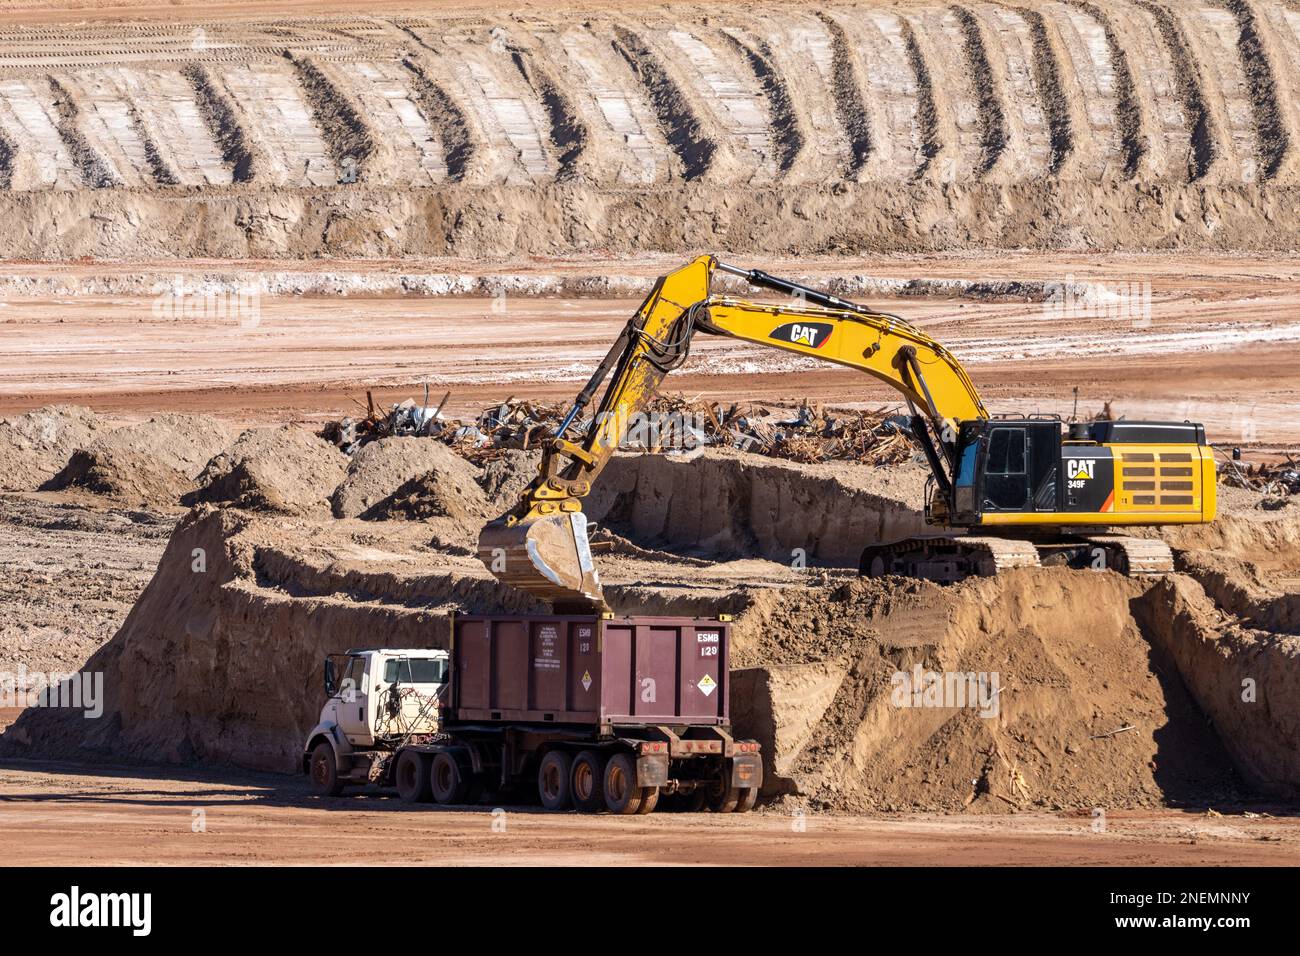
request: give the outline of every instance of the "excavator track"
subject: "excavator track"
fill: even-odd
[[[1127,576],[1160,576],[1174,571],[1174,559],[1170,547],[1162,540],[1154,538],[1143,538],[1115,534],[1083,535],[1084,540],[1093,546],[1103,548],[1108,567]]]
[[[995,536],[959,535],[925,535],[869,547],[864,550],[859,569],[863,576],[874,577],[892,574],[944,582],[958,581],[971,576],[989,577],[1009,569],[1021,567],[1040,567],[1047,563],[1112,570],[1127,576],[1157,576],[1174,571],[1173,552],[1163,540],[1114,534],[1090,534],[1035,541]]]
[[[988,577],[1013,568],[1041,566],[1038,551],[1030,541],[991,536],[957,535],[924,535],[865,548],[860,565],[860,573],[871,578],[893,574],[944,582],[958,581],[970,576]]]

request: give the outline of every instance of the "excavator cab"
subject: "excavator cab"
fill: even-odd
[[[1177,523],[1211,520],[1215,509],[1213,456],[1201,425],[1187,422],[1084,422],[1067,424],[1054,417],[994,418],[962,423],[958,431],[950,495],[932,495],[926,509],[929,523],[955,527],[1006,525],[1112,525]]]
[[[1062,423],[1058,418],[1036,419],[996,419],[965,423],[959,431],[951,507],[946,521],[957,526],[979,524],[981,515],[987,512],[1024,513],[1057,511],[1061,457]]]

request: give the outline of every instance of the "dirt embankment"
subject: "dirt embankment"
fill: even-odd
[[[924,528],[918,503],[923,500],[925,474],[915,462],[880,470],[848,464],[806,466],[728,450],[713,449],[691,460],[659,455],[618,455],[607,465],[585,508],[591,519],[646,546],[715,558],[759,557],[785,563],[795,562],[856,568],[863,543],[905,537]]]
[[[6,254],[22,258],[137,257],[505,256],[718,248],[796,254],[937,249],[1295,249],[1298,119],[1289,79],[1300,65],[1288,0],[1215,6],[1147,3],[1015,5],[876,2],[811,10],[747,4],[686,11],[646,4],[634,10],[485,15],[304,17],[193,24],[206,43],[192,45],[193,30],[102,25],[15,32],[0,38],[0,205]]]

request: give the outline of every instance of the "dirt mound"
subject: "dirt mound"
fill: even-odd
[[[346,475],[347,458],[327,442],[305,429],[293,426],[248,429],[232,445],[213,458],[198,477],[198,489],[183,498],[186,505],[202,502],[225,502],[249,509],[296,513],[323,509]]]
[[[486,500],[478,482],[481,476],[479,470],[442,443],[428,438],[390,437],[366,445],[354,456],[347,469],[347,476],[333,495],[333,512],[336,517],[361,517],[366,519],[440,517],[479,521],[486,513]]]
[[[225,425],[207,416],[172,414],[162,414],[144,422],[121,427],[102,435],[73,453],[65,467],[44,486],[51,489],[81,488],[119,500],[158,506],[177,505],[182,496],[194,488],[194,480],[209,460],[228,444],[231,436]]]
[[[537,450],[503,449],[498,456],[486,462],[479,478],[479,483],[487,497],[490,511],[496,515],[517,503],[523,491],[537,475],[541,460],[541,452]]]
[[[817,806],[843,810],[917,809],[1002,811],[1026,808],[1137,806],[1232,799],[1243,793],[1227,755],[1169,666],[1162,668],[1128,606],[1143,593],[1142,583],[1110,574],[1036,568],[951,587],[914,583],[855,581],[826,595],[798,594],[760,601],[737,622],[743,638],[739,661],[782,661],[741,672],[732,699],[749,698],[736,714],[738,732],[757,731],[771,752],[769,791],[800,794]]]
[[[14,419],[0,421],[0,491],[33,491],[60,471],[76,449],[85,446],[108,429],[95,413],[83,406],[51,405],[30,411]]]

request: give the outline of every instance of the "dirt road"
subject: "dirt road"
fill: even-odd
[[[251,320],[161,317],[147,296],[88,296],[6,300],[0,318],[8,347],[0,365],[0,415],[58,401],[76,402],[132,417],[165,409],[207,412],[240,421],[333,418],[356,410],[368,387],[383,404],[421,396],[425,380],[436,395],[451,390],[450,412],[459,414],[511,395],[553,399],[571,398],[639,302],[633,299],[508,297],[499,304],[488,298],[401,296],[262,297]],[[851,260],[826,273],[1094,283],[1114,292],[1135,291],[1141,314],[1117,316],[1094,304],[990,301],[919,297],[872,301],[922,327],[965,361],[994,412],[1072,413],[1076,386],[1080,413],[1096,413],[1110,400],[1117,416],[1204,420],[1213,439],[1238,444],[1300,440],[1291,384],[1299,371],[1300,265],[1291,260],[1119,257],[1090,260],[1024,255],[1005,259]],[[700,336],[689,363],[666,383],[669,389],[718,399],[815,400],[866,407],[896,404],[896,393],[856,373],[757,346]],[[574,264],[523,263],[514,274],[562,273]],[[25,266],[25,273],[76,277],[84,267]],[[624,274],[652,276],[675,261],[632,263]],[[586,262],[587,272],[610,268]]]
[[[356,796],[318,802],[298,779],[266,775],[199,773],[15,762],[0,767],[0,836],[9,862],[27,865],[329,863],[481,865],[684,865],[707,864],[856,865],[1089,864],[1122,865],[1300,864],[1300,823],[1296,819],[1167,811],[1110,813],[1099,832],[1090,816],[1042,813],[999,816],[846,817],[769,810],[749,815],[665,814],[633,819],[546,814],[527,808],[413,809],[388,796]]]

